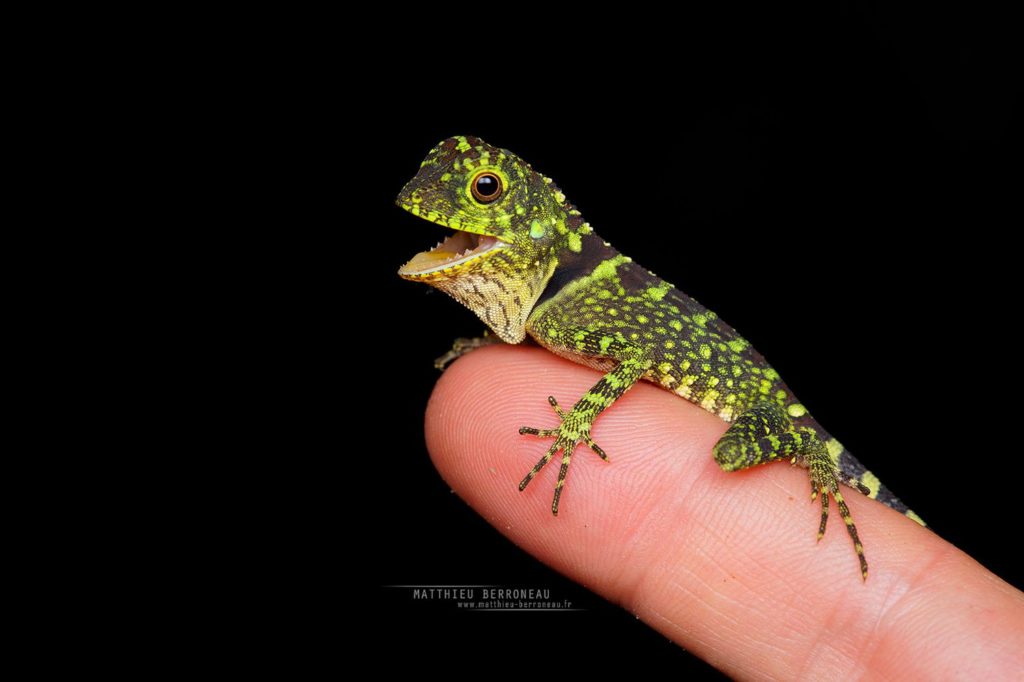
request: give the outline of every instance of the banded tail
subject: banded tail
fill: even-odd
[[[844,477],[857,481],[869,490],[868,496],[905,515],[924,527],[928,524],[904,503],[890,490],[869,470],[860,462],[836,439],[832,437],[817,423],[808,424],[814,428],[825,443],[829,454]]]

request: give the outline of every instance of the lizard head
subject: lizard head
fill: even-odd
[[[399,269],[399,276],[440,288],[474,311],[504,342],[517,343],[525,337],[525,321],[558,263],[558,253],[567,248],[579,252],[581,236],[590,229],[553,183],[511,152],[488,145],[478,138],[457,136],[444,140],[428,153],[415,177],[407,183],[397,198],[397,205],[417,216],[455,231],[431,250],[419,253]]]

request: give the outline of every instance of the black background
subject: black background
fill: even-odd
[[[517,153],[554,180],[602,236],[718,313],[761,349],[821,421],[939,534],[1018,587],[1024,584],[1011,546],[1018,535],[1016,411],[1018,248],[1009,241],[1020,226],[1019,121],[1012,117],[1011,49],[997,18],[841,9],[827,16],[755,20],[742,32],[726,21],[708,36],[700,23],[658,31],[624,24],[613,31],[573,29],[579,39],[565,45],[568,22],[526,38],[516,26],[481,33],[478,26],[436,26],[390,69],[347,64],[341,154],[327,163],[343,169],[337,204],[344,245],[315,259],[338,262],[328,291],[318,293],[326,316],[338,324],[340,384],[362,375],[355,405],[335,395],[349,416],[333,418],[340,431],[387,417],[387,444],[343,452],[346,482],[336,492],[355,508],[342,522],[359,542],[345,562],[367,569],[366,582],[343,587],[365,593],[371,640],[387,641],[396,658],[381,665],[420,664],[484,673],[492,666],[528,674],[622,664],[713,674],[709,668],[619,609],[554,573],[511,544],[453,495],[430,464],[423,440],[423,412],[437,375],[431,363],[457,336],[476,336],[482,327],[475,317],[442,294],[398,278],[394,271],[414,253],[435,243],[443,232],[393,206],[394,197],[433,144],[450,135],[472,134]],[[587,608],[577,613],[462,613],[442,603],[413,603],[407,591],[390,585],[460,584],[544,587]],[[404,43],[404,33],[383,31],[380,50]]]

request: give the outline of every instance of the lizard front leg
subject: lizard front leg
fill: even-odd
[[[562,339],[569,340],[578,348],[580,344],[601,349],[599,356],[615,360],[619,363],[578,400],[569,412],[563,411],[553,396],[548,400],[561,420],[560,427],[553,429],[539,429],[525,426],[520,428],[519,433],[555,439],[548,451],[526,475],[519,485],[519,491],[523,490],[543,467],[561,450],[562,460],[551,508],[554,515],[558,513],[559,502],[575,447],[580,441],[584,442],[597,454],[607,462],[607,454],[591,439],[590,432],[594,421],[599,414],[610,406],[642,377],[652,363],[648,354],[644,349],[621,338],[615,338],[598,332],[585,330],[566,330],[559,334]],[[548,341],[553,342],[553,337],[548,337]]]
[[[462,337],[456,338],[451,349],[434,361],[434,367],[442,372],[451,362],[472,351],[485,346],[504,343],[500,338],[486,330],[481,337]]]
[[[840,482],[853,487],[867,495],[870,491],[857,480],[843,477],[824,444],[813,429],[797,429],[781,407],[773,403],[763,402],[740,415],[713,448],[714,458],[724,471],[733,471],[782,459],[790,459],[792,463],[799,463],[808,467],[811,483],[811,500],[821,495],[822,509],[818,534],[818,541],[823,537],[828,517],[829,495],[833,496],[853,543],[860,565],[862,577],[866,579],[868,568],[862,544],[851,514],[839,488]]]

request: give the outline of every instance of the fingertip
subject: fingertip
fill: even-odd
[[[992,586],[1001,582],[960,552],[904,516],[858,494],[847,499],[872,564],[870,582],[841,526],[810,542],[810,531],[819,524],[820,506],[806,503],[806,470],[772,465],[728,474],[720,470],[709,454],[726,425],[715,417],[651,385],[637,386],[596,422],[593,436],[617,461],[606,467],[582,445],[576,452],[559,509],[552,509],[550,496],[556,474],[549,468],[523,479],[549,442],[525,435],[523,427],[556,427],[555,398],[570,406],[600,375],[538,349],[497,346],[476,350],[454,363],[439,380],[426,411],[426,438],[434,463],[452,489],[513,541],[543,561],[628,608],[663,633],[736,676],[797,677],[811,668],[826,676],[940,674],[975,649],[999,647],[981,637],[970,621],[977,609],[997,609],[1006,595]],[[879,652],[866,663],[858,654],[867,649]]]

